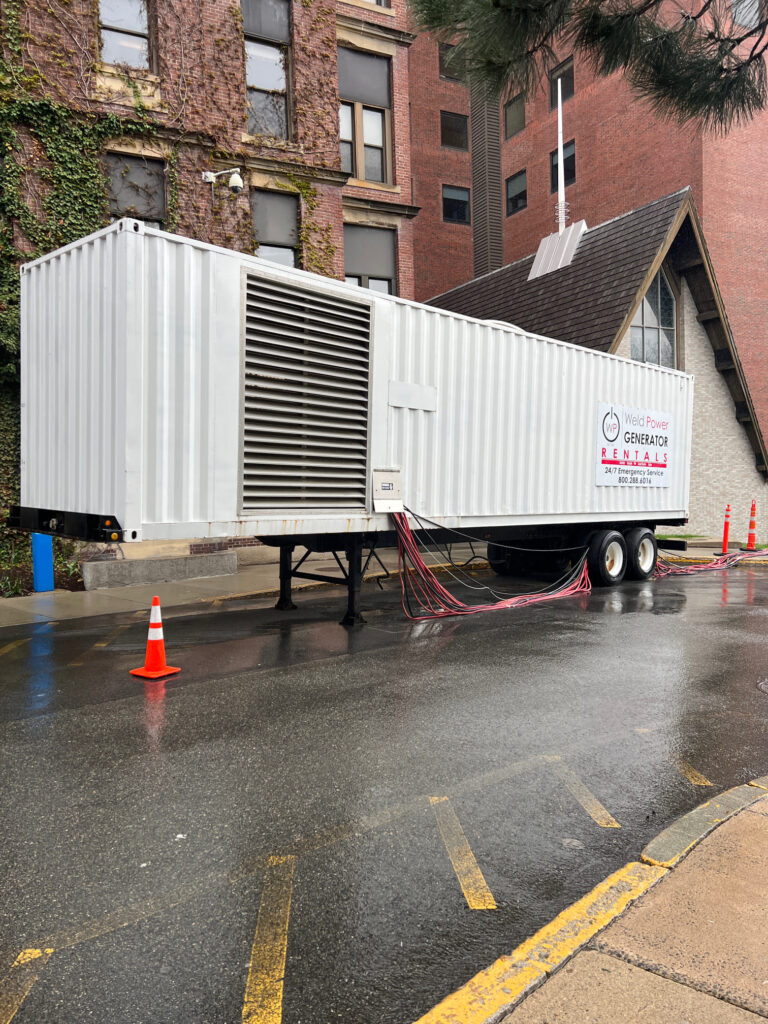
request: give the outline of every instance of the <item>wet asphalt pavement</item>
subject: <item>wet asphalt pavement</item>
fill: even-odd
[[[218,609],[164,613],[168,661],[183,668],[176,679],[146,686],[127,673],[143,660],[147,617],[117,616],[2,630],[0,665],[0,849],[4,877],[0,913],[0,1024],[22,979],[14,960],[23,949],[54,949],[13,1018],[15,1024],[73,1024],[90,1020],[130,1024],[234,1024],[242,1020],[255,932],[261,959],[269,961],[282,907],[287,925],[287,958],[281,1007],[284,1024],[408,1024],[630,859],[665,825],[715,793],[768,772],[768,695],[758,687],[768,676],[768,570],[737,569],[725,574],[639,583],[526,609],[413,625],[402,617],[396,584],[363,588],[367,625],[348,631],[337,624],[344,603],[340,590],[298,594],[296,612],[279,613],[259,602],[228,602]],[[441,832],[440,807],[453,811],[496,909],[470,909]],[[250,1024],[275,1024],[274,979],[267,978]]]

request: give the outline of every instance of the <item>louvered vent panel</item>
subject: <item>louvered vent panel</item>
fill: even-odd
[[[370,324],[370,307],[326,296],[248,275],[246,296],[243,509],[338,508],[360,509],[366,505]]]

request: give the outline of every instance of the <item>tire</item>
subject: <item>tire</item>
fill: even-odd
[[[503,576],[508,576],[512,574],[511,559],[511,552],[495,544],[489,543],[487,546],[487,558],[492,570],[498,575]]]
[[[627,547],[623,535],[615,530],[603,530],[597,532],[590,542],[588,556],[588,567],[591,581],[594,586],[615,586],[623,580],[627,567]]]
[[[657,555],[657,543],[654,533],[647,528],[636,528],[627,532],[625,539],[627,550],[627,577],[637,580],[646,580],[651,577],[656,567]]]

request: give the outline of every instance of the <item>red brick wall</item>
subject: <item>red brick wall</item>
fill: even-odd
[[[658,121],[643,102],[636,100],[620,75],[598,80],[583,63],[575,61],[575,93],[563,106],[563,141],[576,140],[576,182],[565,190],[572,221],[585,219],[590,227],[690,184],[698,205],[702,201],[701,144],[696,132]],[[506,263],[535,252],[541,239],[555,230],[554,209],[557,197],[550,189],[550,152],[557,148],[557,112],[549,110],[549,85],[547,80],[526,104],[526,128],[502,144],[502,175],[504,180],[521,170],[527,169],[528,208],[504,219],[504,257]]]
[[[764,437],[768,438],[768,341],[765,312],[768,289],[768,260],[766,256],[766,226],[768,222],[768,190],[765,184],[765,165],[768,152],[768,112],[762,112],[750,125],[734,128],[726,137],[708,136],[705,141],[703,170],[704,190],[702,220],[707,242],[723,297],[740,358],[745,371]]]
[[[440,78],[438,72],[438,43],[426,35],[418,37],[410,49],[410,71],[409,75],[411,99],[413,203],[421,208],[414,223],[415,236],[414,251],[416,273],[415,296],[417,300],[425,300],[473,277],[473,252],[472,229],[470,225],[444,223],[442,216],[442,184],[472,188],[471,153],[440,147],[440,110],[469,115],[469,92],[463,85]]]

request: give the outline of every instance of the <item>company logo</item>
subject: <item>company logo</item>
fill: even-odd
[[[610,412],[606,413],[602,423],[602,432],[607,441],[612,443],[617,440],[620,432],[620,423],[619,418],[614,411],[612,406]]]

